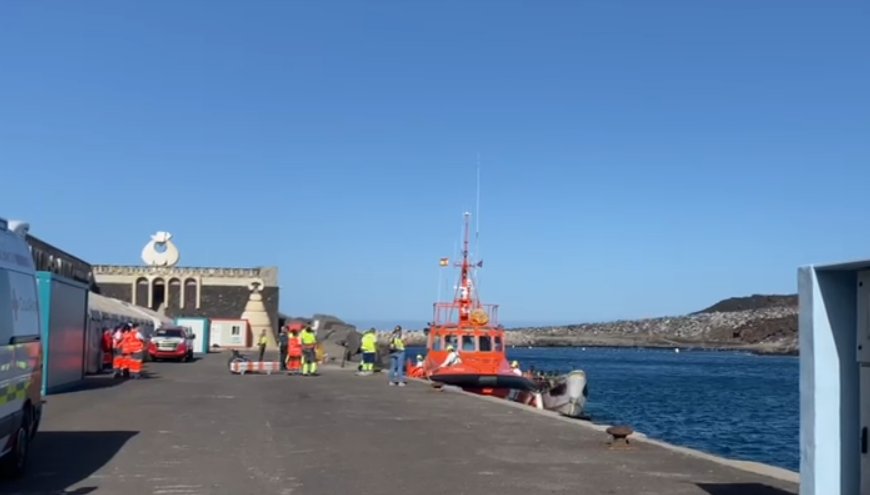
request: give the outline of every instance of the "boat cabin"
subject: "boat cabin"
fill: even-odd
[[[488,304],[480,304],[470,311],[466,311],[467,306],[460,302],[436,303],[433,321],[427,331],[427,360],[435,367],[446,359],[449,345],[456,350],[464,364],[474,364],[494,373],[506,365],[504,330],[498,323],[498,305]]]

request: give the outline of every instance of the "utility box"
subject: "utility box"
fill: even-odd
[[[800,360],[800,442],[801,446],[800,495],[870,495],[870,408],[870,260],[840,264],[807,266],[799,269],[799,284],[800,312],[799,318]]]
[[[179,317],[175,319],[175,324],[179,326],[190,328],[195,335],[194,344],[194,354],[208,354],[210,345],[210,320],[206,318],[196,317]]]
[[[213,347],[230,348],[250,348],[252,345],[252,337],[249,322],[244,319],[211,319],[210,345]]]
[[[43,345],[43,379],[42,390],[43,394],[55,393],[79,384],[84,378],[86,367],[86,336],[88,324],[88,304],[89,290],[86,285],[52,273],[39,271],[37,275],[39,290],[41,321],[41,337]]]

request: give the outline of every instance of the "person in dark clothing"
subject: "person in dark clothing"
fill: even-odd
[[[280,333],[278,341],[280,357],[280,369],[285,372],[287,368],[287,358],[289,342],[289,337],[287,332],[287,328],[283,328]]]

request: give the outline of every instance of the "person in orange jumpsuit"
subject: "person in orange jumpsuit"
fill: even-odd
[[[130,356],[129,366],[131,377],[135,379],[140,379],[143,371],[144,354],[145,350],[144,341],[144,337],[137,326],[135,326],[128,332]]]
[[[301,372],[302,348],[301,340],[298,329],[295,328],[291,330],[288,342],[287,361],[288,374],[298,374]]]
[[[126,337],[128,330],[127,326],[125,324],[117,325],[113,338],[113,365],[114,377],[119,378],[125,376],[128,372],[128,362],[127,357],[125,354]]]

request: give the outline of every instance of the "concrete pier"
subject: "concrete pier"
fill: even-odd
[[[628,448],[610,448],[604,431],[515,405],[449,391],[438,391],[420,382],[401,388],[387,386],[386,376],[358,377],[348,370],[324,367],[320,377],[234,376],[226,370],[226,355],[212,355],[193,363],[148,363],[150,379],[121,382],[101,377],[90,380],[88,389],[48,397],[43,426],[34,444],[27,478],[13,482],[0,482],[0,494],[337,494],[370,495],[411,493],[418,495],[568,493],[590,495],[782,495],[798,493],[795,473],[748,464],[749,471],[727,462],[643,441],[633,441]]]

